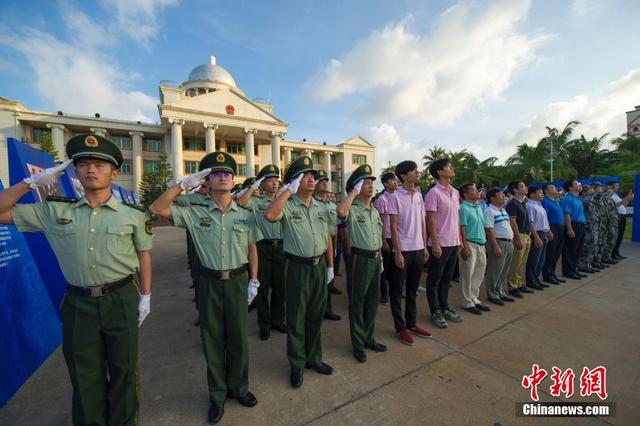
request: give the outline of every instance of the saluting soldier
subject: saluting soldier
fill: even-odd
[[[63,334],[63,352],[73,388],[72,424],[113,425],[132,425],[136,423],[139,403],[137,359],[138,353],[138,328],[150,311],[151,279],[151,222],[148,214],[137,206],[119,202],[111,193],[111,186],[122,163],[122,155],[118,147],[110,140],[99,135],[81,134],[70,139],[66,147],[67,161],[26,179],[0,193],[0,224],[15,224],[18,230],[25,232],[44,232],[55,254],[67,283],[67,288],[61,307]],[[14,205],[22,196],[33,189],[57,182],[57,178],[72,161],[75,166],[75,171],[83,187],[85,195],[79,200],[53,197],[42,203]],[[139,280],[134,276],[139,273]]]
[[[271,222],[282,221],[283,248],[285,255],[286,316],[288,329],[287,344],[287,354],[291,369],[290,380],[292,388],[299,388],[303,382],[303,368],[310,368],[323,375],[333,374],[333,368],[322,361],[321,336],[321,328],[325,307],[329,274],[333,271],[333,255],[332,242],[327,230],[328,222],[324,208],[312,195],[315,188],[315,175],[310,157],[301,157],[293,162],[286,171],[284,178],[286,185],[264,212],[265,218]]]
[[[374,191],[373,183],[375,178],[371,173],[371,167],[367,165],[362,165],[355,170],[347,181],[346,189],[349,194],[340,204],[337,209],[338,218],[346,219],[351,249],[347,262],[347,288],[349,299],[349,309],[350,331],[354,357],[360,362],[366,362],[365,348],[380,352],[386,351],[387,347],[377,342],[374,337],[375,319],[377,311],[381,273],[382,221],[378,212],[374,207],[371,201]]]
[[[279,188],[279,168],[274,165],[267,165],[260,170],[253,183],[237,200],[237,203],[250,209],[263,238],[257,242],[259,262],[259,280],[261,284],[258,290],[257,303],[257,317],[260,340],[266,340],[270,337],[270,328],[287,334],[287,328],[285,322],[284,253],[282,247],[282,231],[280,222],[273,223],[266,220],[263,213],[269,204],[274,200]],[[257,197],[253,194],[261,188],[263,192],[262,196]],[[268,299],[271,291],[271,300]]]
[[[173,221],[174,225],[188,229],[191,233],[196,251],[201,263],[196,291],[199,305],[201,334],[207,366],[207,374],[210,402],[208,420],[212,423],[218,423],[224,414],[224,403],[227,397],[235,398],[242,406],[251,407],[258,403],[255,397],[248,389],[248,371],[247,306],[255,296],[259,287],[257,253],[256,249],[257,231],[250,211],[237,205],[231,198],[230,191],[233,185],[233,176],[236,172],[236,161],[229,155],[222,152],[212,152],[200,161],[199,172],[186,177],[159,197],[150,207],[150,211]],[[181,207],[171,204],[182,191],[203,184],[208,185],[210,198],[204,203]]]
[[[329,187],[328,176],[325,170],[315,170],[315,176],[316,182],[314,194],[314,198],[324,207],[324,216],[327,220],[328,231],[334,245],[337,233],[338,222],[336,212],[336,204],[330,199],[328,189]],[[331,297],[331,293],[342,294],[340,290],[335,287],[335,269],[330,272],[328,277],[329,283],[327,287],[327,300],[325,308],[324,318],[335,321],[340,320],[341,316],[333,312]],[[335,263],[335,255],[334,260]]]

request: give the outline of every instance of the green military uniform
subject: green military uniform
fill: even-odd
[[[366,345],[375,343],[374,332],[375,318],[377,311],[381,271],[382,221],[378,212],[371,204],[368,208],[360,199],[356,198],[349,210],[346,219],[351,249],[351,253],[347,261],[347,287],[349,298],[349,314],[351,337],[352,344],[354,351],[362,351]],[[351,191],[356,183],[365,178],[376,178],[371,175],[371,168],[367,165],[363,165],[354,171],[347,183],[347,192]]]
[[[257,238],[255,223],[249,211],[232,202],[225,211],[219,208],[212,199],[208,198],[202,203],[185,206],[170,206],[174,225],[188,229],[192,237],[195,249],[201,263],[196,291],[199,307],[201,335],[207,366],[207,375],[210,401],[221,407],[228,395],[237,398],[244,397],[248,391],[247,288],[248,279],[247,266],[249,245],[254,244]],[[226,153],[214,152],[205,156],[200,163],[200,170],[210,168],[214,171],[219,170],[235,172],[235,160]]]
[[[317,196],[313,196],[320,204],[324,208],[323,215],[325,217],[329,233],[334,242],[334,247],[335,249],[338,221],[336,211],[337,207],[335,203],[329,200],[323,200]],[[325,315],[335,315],[333,312],[331,297],[331,288],[334,284],[334,280],[326,287],[327,295],[325,309]],[[328,180],[327,173],[323,170],[318,170],[315,172],[317,181],[324,180]]]
[[[257,319],[260,329],[268,329],[272,326],[285,326],[285,311],[284,256],[281,226],[280,222],[272,223],[266,220],[263,213],[271,201],[265,193],[262,197],[252,197],[249,202],[248,207],[252,212],[263,239],[258,240],[257,247],[259,258],[259,266],[258,271],[260,284],[257,297]],[[256,179],[271,177],[279,178],[279,169],[273,165],[266,165],[258,174]],[[271,302],[268,301],[271,290]]]
[[[605,205],[602,192],[595,192],[592,197],[591,209],[593,209],[593,214],[597,220],[592,224],[594,233],[593,250],[593,255],[591,261],[591,265],[600,266],[601,254],[603,247],[603,242],[602,227],[604,219],[603,217]],[[598,183],[594,183],[595,187],[602,186]]]
[[[93,209],[85,197],[79,200],[55,198],[41,203],[15,206],[12,210],[13,221],[18,230],[25,232],[43,232],[49,242],[69,286],[62,302],[61,313],[63,332],[63,352],[73,388],[72,420],[74,424],[113,425],[130,425],[136,423],[139,398],[137,361],[138,349],[138,285],[133,276],[140,268],[137,252],[148,251],[152,248],[150,216],[137,207],[119,202],[113,195],[107,202]],[[67,145],[67,156],[75,160],[88,157],[104,159],[119,167],[123,161],[120,151],[111,141],[100,136],[83,134],[72,138]],[[100,286],[109,286],[109,290],[102,290]]]
[[[198,272],[200,265],[199,259],[195,250],[192,238],[188,230],[187,229],[186,234],[188,265],[188,266],[192,280],[192,287],[195,287],[198,275]],[[184,194],[180,195],[176,198],[175,203],[180,206],[188,206],[192,204],[201,204],[206,203],[209,198],[208,196],[197,192],[189,194]]]
[[[328,245],[327,217],[324,209],[318,201],[312,198],[309,206],[305,205],[297,195],[293,195],[284,207],[281,217],[283,241],[285,256],[286,316],[288,329],[287,344],[287,355],[292,369],[300,370],[307,364],[319,364],[322,360],[321,337],[321,327],[326,303],[327,271],[325,255]],[[313,170],[313,165],[309,157],[302,157],[291,164],[285,176],[285,183],[288,183],[299,174]]]
[[[578,261],[578,268],[583,272],[590,270],[596,251],[599,232],[599,212],[593,201],[595,194],[588,194],[581,198],[582,200],[586,222],[585,225],[585,233],[583,250]]]
[[[605,215],[607,224],[605,230],[606,236],[603,250],[602,259],[606,263],[612,261],[612,253],[616,242],[618,231],[618,217],[617,206],[610,193],[606,192],[604,193],[605,207]]]

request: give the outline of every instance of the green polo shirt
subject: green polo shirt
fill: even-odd
[[[365,250],[375,251],[380,249],[382,245],[382,221],[378,212],[373,206],[367,208],[362,201],[356,198],[349,210],[346,218],[349,240],[352,247],[356,247]]]
[[[484,220],[484,215],[481,206],[464,201],[460,207],[459,214],[459,218],[460,226],[464,226],[465,238],[467,240],[479,244],[486,244],[486,236],[484,228],[485,223]]]
[[[219,208],[212,199],[206,198],[204,205],[196,204],[188,206],[170,206],[174,225],[187,229],[190,233],[200,261],[206,268],[216,270],[228,270],[237,268],[248,263],[248,247],[257,241],[258,232],[253,217],[248,209],[244,209],[232,201],[226,211]]]
[[[337,210],[337,205],[331,201],[324,201],[318,197],[314,196],[314,199],[319,202],[324,209],[323,216],[326,218],[328,226],[328,230],[332,237],[336,236],[338,222],[336,210]]]
[[[139,270],[138,252],[151,250],[152,243],[150,219],[149,214],[119,202],[113,195],[107,202],[92,209],[85,197],[76,202],[50,201],[32,204],[20,204],[13,207],[12,212],[13,220],[18,230],[24,232],[43,232],[55,254],[65,278],[72,285],[85,287],[101,285],[119,280]]]
[[[210,199],[208,195],[201,194],[196,192],[197,193],[179,195],[175,200],[175,203],[180,206],[188,206],[192,204],[206,204],[208,199]]]
[[[268,221],[264,216],[264,211],[270,203],[271,201],[266,194],[261,197],[253,197],[249,200],[248,207],[251,210],[257,225],[264,239],[282,239],[281,223],[277,222],[273,223]]]
[[[296,193],[288,201],[283,210],[280,220],[282,224],[283,246],[284,252],[303,257],[316,257],[325,253],[328,246],[328,231],[327,227],[328,221],[325,207],[318,201],[312,197],[309,207],[304,204]]]

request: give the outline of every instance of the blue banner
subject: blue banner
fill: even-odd
[[[52,305],[48,294],[23,235],[13,226],[0,225],[0,390],[0,407],[2,407],[27,379],[41,364],[58,345],[61,340],[61,329],[56,311]],[[4,189],[0,181],[0,190]]]

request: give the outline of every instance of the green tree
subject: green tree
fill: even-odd
[[[506,164],[512,171],[511,175],[528,183],[547,180],[548,176],[546,172],[545,164],[548,160],[548,154],[543,145],[539,143],[536,147],[526,144],[517,145],[516,153],[507,159]]]
[[[147,208],[163,193],[167,190],[172,180],[173,174],[165,152],[161,150],[159,157],[158,170],[151,172],[144,172],[139,186],[140,202]]]
[[[575,175],[579,178],[587,178],[606,171],[611,161],[615,155],[607,150],[600,149],[604,140],[607,138],[608,134],[604,134],[598,138],[594,138],[587,140],[584,135],[577,139],[570,141],[567,145],[568,160],[573,170],[575,170]]]
[[[423,165],[425,169],[428,169],[432,162],[437,160],[448,156],[448,152],[443,148],[437,146],[433,146],[435,147],[429,149],[428,154],[424,155],[422,159],[424,160]]]
[[[43,134],[41,139],[39,143],[39,148],[45,153],[52,156],[54,160],[54,162],[58,161],[59,154],[56,149],[52,141],[50,132],[47,132]]]

